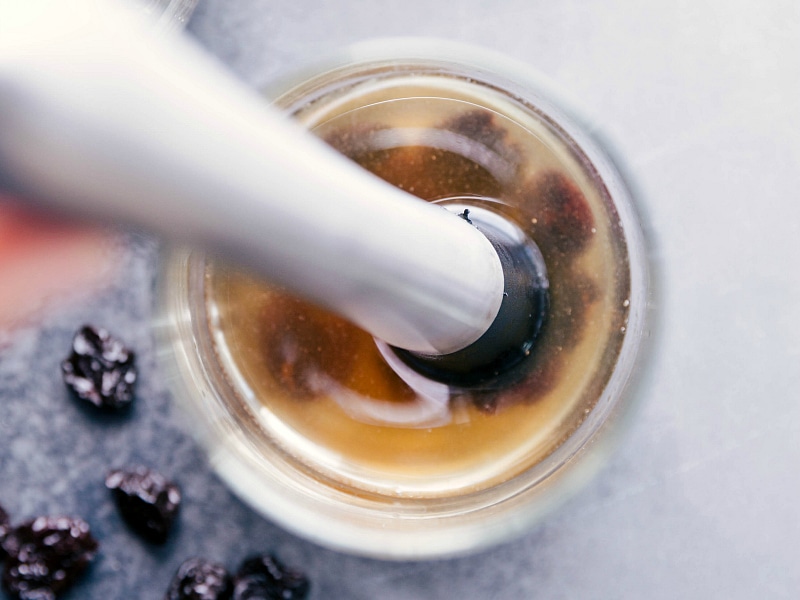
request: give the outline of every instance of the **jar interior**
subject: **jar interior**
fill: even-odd
[[[378,494],[386,497],[443,498],[474,493],[513,479],[551,456],[590,417],[613,375],[627,332],[631,293],[630,267],[626,236],[610,194],[588,159],[563,130],[532,106],[484,81],[417,65],[413,68],[390,67],[332,81],[320,80],[276,101],[312,132],[370,172],[427,201],[445,203],[455,200],[501,213],[527,233],[542,251],[549,279],[550,309],[540,336],[517,379],[463,390],[421,378],[403,376],[380,343],[353,325],[235,267],[209,259],[203,280],[207,335],[238,410],[250,417],[250,427],[283,455],[300,464],[310,476],[356,494]]]

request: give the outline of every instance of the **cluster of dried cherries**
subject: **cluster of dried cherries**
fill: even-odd
[[[39,516],[13,526],[5,509],[0,505],[0,559],[5,561],[2,578],[3,588],[11,598],[22,600],[53,600],[72,586],[88,567],[98,552],[99,545],[85,519],[73,516]],[[272,554],[247,558],[233,575],[221,565],[202,558],[190,558],[179,567],[165,595],[165,600],[303,600],[309,593],[309,581],[301,572],[284,566]],[[61,363],[65,384],[77,398],[101,410],[121,411],[132,403],[137,375],[134,353],[104,329],[84,325],[74,336],[71,355]],[[109,471],[105,480],[122,518],[132,530],[149,542],[160,544],[166,541],[178,513],[182,497],[178,485],[153,469],[138,465]]]

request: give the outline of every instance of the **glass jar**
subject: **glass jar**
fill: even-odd
[[[297,534],[337,550],[384,558],[421,559],[471,552],[519,535],[564,501],[600,467],[633,403],[632,383],[639,369],[649,305],[648,261],[640,224],[625,180],[595,133],[544,79],[525,66],[482,49],[436,40],[386,40],[355,45],[338,58],[273,86],[267,93],[270,101],[368,170],[426,200],[496,213],[526,232],[542,252],[549,282],[549,314],[529,360],[514,378],[462,389],[417,375],[379,342],[345,322],[195,250],[174,249],[165,257],[159,286],[162,308],[161,346],[175,395],[190,415],[189,427],[207,450],[213,467],[235,492],[258,511]]]

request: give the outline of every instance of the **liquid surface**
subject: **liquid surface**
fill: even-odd
[[[539,246],[547,266],[550,285],[550,311],[533,352],[514,381],[471,390],[453,389],[393,368],[391,354],[366,333],[347,322],[224,265],[213,264],[208,267],[207,302],[219,358],[231,382],[268,434],[288,453],[326,477],[358,489],[394,495],[434,497],[486,488],[538,463],[576,429],[595,404],[610,375],[625,334],[629,290],[627,256],[612,205],[590,170],[549,124],[471,83],[414,76],[376,85],[366,84],[343,93],[328,105],[318,103],[296,116],[335,148],[385,180],[430,202],[454,198],[500,212],[518,224]]]

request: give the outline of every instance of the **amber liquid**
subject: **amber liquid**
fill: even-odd
[[[611,373],[625,335],[629,285],[627,255],[613,205],[601,183],[556,128],[533,113],[476,84],[432,76],[411,75],[375,84],[362,84],[298,112],[296,117],[343,154],[391,183],[428,201],[445,202],[452,198],[497,210],[515,222],[538,244],[546,262],[550,287],[550,311],[534,350],[515,380],[490,382],[477,389],[453,389],[435,382],[408,383],[388,362],[386,351],[368,334],[340,318],[220,263],[208,266],[207,305],[221,363],[240,398],[274,443],[321,477],[351,489],[398,496],[439,497],[485,489],[543,461],[581,423],[600,397]]]

